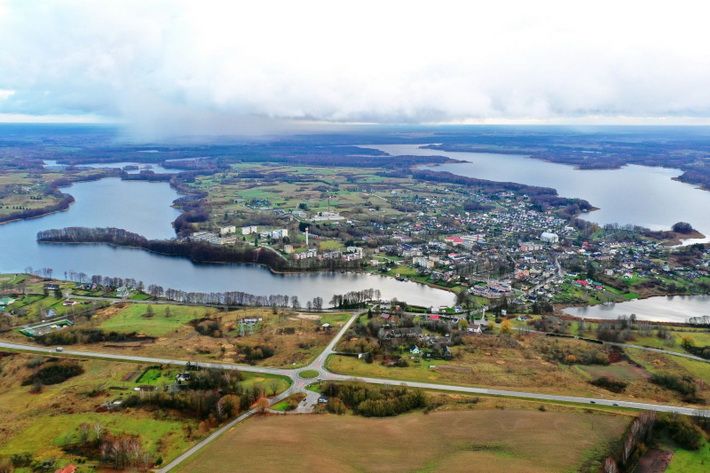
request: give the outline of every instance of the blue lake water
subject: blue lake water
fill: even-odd
[[[370,288],[379,289],[384,298],[394,297],[414,304],[429,305],[448,305],[454,302],[453,293],[410,282],[398,281],[392,278],[360,273],[313,273],[277,275],[262,266],[242,264],[216,265],[194,264],[185,259],[152,254],[139,249],[115,248],[102,244],[90,245],[41,244],[36,243],[36,233],[41,230],[73,226],[122,228],[152,238],[172,238],[174,234],[171,223],[180,213],[169,205],[179,196],[167,183],[153,183],[142,181],[122,181],[116,177],[95,181],[78,183],[62,190],[73,195],[77,201],[67,210],[35,219],[12,222],[0,226],[0,272],[20,272],[29,267],[36,269],[48,267],[53,269],[55,277],[62,277],[64,273],[70,271],[109,276],[128,277],[177,289],[208,292],[239,291],[259,295],[279,294],[299,297],[302,304],[316,296],[322,297],[327,304],[333,295]]]
[[[633,224],[656,230],[668,230],[675,223],[681,221],[689,222],[705,236],[710,238],[710,192],[695,187],[675,180],[682,172],[676,169],[630,165],[610,170],[581,170],[569,165],[548,162],[519,155],[441,151],[423,148],[419,145],[367,145],[393,155],[439,155],[465,162],[426,167],[436,171],[447,171],[458,175],[502,182],[513,182],[556,189],[561,196],[585,199],[598,209],[581,217],[598,224]]]

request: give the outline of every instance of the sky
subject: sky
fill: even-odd
[[[178,133],[257,134],[342,124],[375,123],[417,124],[450,123],[710,123],[710,1],[512,1],[384,0],[290,1],[162,1],[0,0],[0,121],[115,122],[146,136]]]

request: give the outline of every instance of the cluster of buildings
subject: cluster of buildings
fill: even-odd
[[[232,226],[221,227],[218,232],[200,231],[192,233],[188,238],[192,241],[204,242],[216,245],[226,245],[235,244],[238,239],[237,235],[240,234],[242,238],[247,236],[258,235],[259,238],[265,240],[272,240],[279,241],[289,236],[289,230],[286,228],[282,228],[263,230],[259,231],[258,227],[254,225],[240,227]]]
[[[304,251],[292,254],[293,260],[305,260],[309,259],[328,260],[355,261],[363,259],[363,250],[361,247],[349,246],[344,251],[337,250],[327,251],[319,253],[317,249],[313,248],[308,248]]]

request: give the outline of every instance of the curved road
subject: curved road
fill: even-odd
[[[592,404],[662,412],[674,412],[686,415],[710,415],[710,410],[678,406],[635,402],[612,399],[557,395],[524,391],[504,390],[444,384],[428,383],[381,378],[359,377],[332,373],[325,368],[326,359],[334,352],[334,348],[340,339],[355,321],[359,314],[354,314],[343,326],[325,349],[308,366],[297,369],[275,368],[232,363],[198,362],[199,367],[235,370],[288,377],[293,383],[286,393],[291,394],[304,391],[306,386],[318,380],[325,381],[356,381],[382,385],[403,386],[425,389],[539,400],[585,404]],[[91,351],[71,350],[56,351],[56,349],[31,345],[0,341],[0,348],[56,356],[77,356],[110,360],[182,366],[187,364],[187,360],[159,358]],[[315,370],[319,372],[318,378],[302,379],[298,373],[304,370]],[[678,353],[646,348],[651,351],[677,355]],[[636,346],[628,346],[632,348],[645,348]]]
[[[354,381],[381,385],[400,386],[422,389],[516,398],[625,408],[663,412],[672,412],[684,415],[699,416],[710,416],[710,410],[699,409],[687,407],[598,398],[557,395],[524,391],[516,391],[431,383],[416,382],[381,378],[357,377],[332,373],[325,368],[326,359],[333,354],[336,345],[360,314],[355,313],[343,326],[323,351],[307,367],[296,369],[273,368],[231,363],[198,362],[199,367],[234,370],[288,377],[291,381],[290,388],[269,401],[273,404],[299,392],[311,393],[305,387],[317,381]],[[5,348],[10,350],[56,356],[76,356],[118,361],[185,366],[189,361],[176,359],[158,358],[91,351],[69,350],[58,351],[54,348],[0,341],[0,349]],[[244,413],[192,447],[160,470],[161,473],[167,473],[225,432],[254,414],[256,409]],[[316,378],[303,379],[298,373],[305,370],[316,370],[320,375]],[[680,355],[674,352],[620,344],[632,348],[637,348],[669,354]],[[314,403],[314,396],[308,396],[309,401]]]
[[[710,363],[710,360],[694,355],[688,353],[673,351],[657,348],[640,345],[609,341],[597,340],[596,342],[606,345],[624,348],[636,349],[646,351],[673,356],[685,358],[701,362]],[[519,332],[538,334],[551,337],[555,336],[551,333],[535,330],[523,328],[516,328],[515,330]],[[585,341],[591,343],[595,343],[588,338],[584,338],[576,337],[564,336],[558,338],[569,339],[573,339]]]

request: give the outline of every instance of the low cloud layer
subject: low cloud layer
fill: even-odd
[[[705,23],[710,9],[705,2],[607,1],[590,2],[540,1],[459,2],[444,1],[318,1],[286,2],[146,1],[94,2],[73,0],[33,2],[0,0],[0,116],[66,116],[114,119],[148,135],[169,132],[224,133],[278,132],[294,126],[326,122],[426,123],[430,122],[624,120],[703,120],[710,117],[710,31]]]

